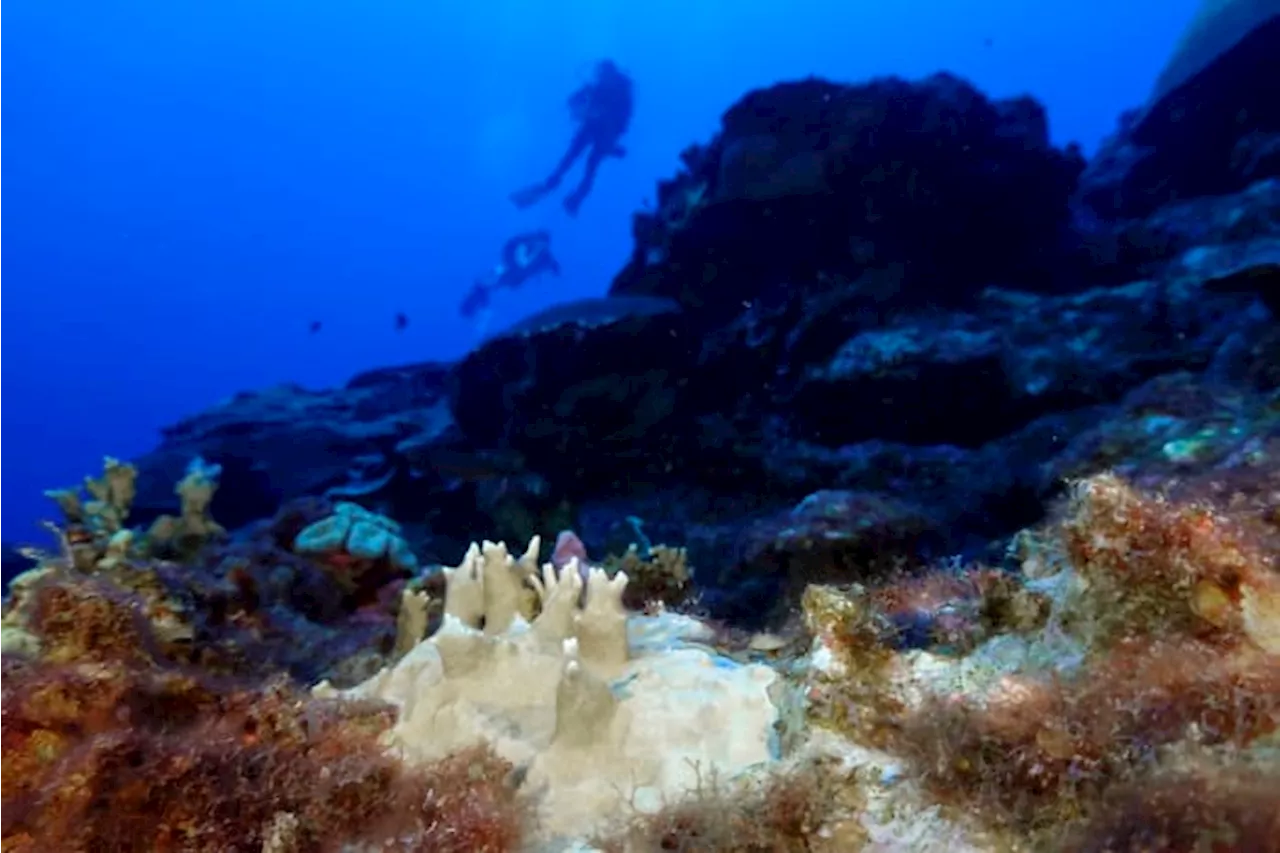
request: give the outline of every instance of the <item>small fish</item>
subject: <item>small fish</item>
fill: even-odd
[[[313,321],[309,324],[309,333],[314,334],[318,333],[322,328],[322,322],[317,320]]]
[[[402,331],[408,326],[409,322],[407,315],[402,312],[395,314],[394,324],[396,331]]]

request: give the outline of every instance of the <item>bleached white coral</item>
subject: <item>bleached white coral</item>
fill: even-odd
[[[542,837],[584,837],[634,808],[653,810],[695,788],[709,770],[729,777],[773,757],[773,727],[778,715],[768,693],[777,675],[769,667],[737,664],[685,641],[706,630],[695,620],[671,614],[628,615],[620,602],[628,578],[582,567],[574,560],[562,570],[536,564],[537,538],[519,558],[499,544],[472,545],[458,568],[446,570],[445,620],[442,628],[390,667],[342,695],[386,700],[401,709],[389,744],[407,760],[426,762],[483,740],[523,771],[523,790],[536,801]],[[337,692],[323,684],[316,691],[330,696]]]

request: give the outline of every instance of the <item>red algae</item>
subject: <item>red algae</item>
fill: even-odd
[[[1077,633],[1084,642],[1082,663],[1075,670],[1008,675],[985,695],[935,696],[903,713],[891,730],[891,750],[905,758],[937,800],[975,811],[991,824],[1038,838],[1061,838],[1064,831],[1079,833],[1072,850],[1126,850],[1271,849],[1275,846],[1214,846],[1221,838],[1270,839],[1268,820],[1234,806],[1215,812],[1204,806],[1222,797],[1196,794],[1221,783],[1221,791],[1240,790],[1240,802],[1280,804],[1275,762],[1264,749],[1280,727],[1280,655],[1276,654],[1276,577],[1273,556],[1229,516],[1206,503],[1180,502],[1142,493],[1113,475],[1103,475],[1079,483],[1057,531],[1062,557],[1082,582],[1081,596],[1069,605],[1069,621],[1057,627]],[[1214,756],[1214,763],[1174,764],[1171,755]]]
[[[927,785],[941,800],[975,805],[1000,823],[1029,828],[1070,819],[1086,811],[1114,785],[1157,758],[1162,748],[1185,741],[1243,749],[1276,729],[1280,717],[1280,659],[1251,650],[1227,656],[1212,647],[1194,643],[1161,643],[1115,650],[1075,678],[1059,680],[1009,677],[988,700],[934,698],[905,716],[893,746],[914,765]]]
[[[1235,762],[1212,753],[1195,757],[1179,766],[1158,769],[1113,789],[1085,823],[1073,832],[1063,848],[1086,853],[1134,853],[1155,850],[1171,853],[1197,853],[1201,851],[1249,851],[1253,853],[1277,853],[1280,849],[1280,768]]]
[[[856,824],[831,820],[838,809],[858,805],[845,801],[858,798],[857,789],[842,785],[831,767],[814,764],[795,768],[745,784],[727,785],[711,777],[688,796],[653,813],[634,816],[627,826],[612,836],[593,842],[606,853],[648,853],[652,851],[678,851],[682,853],[805,853],[820,851],[854,853],[865,841],[864,831]],[[825,828],[825,841],[817,832]]]
[[[104,582],[54,576],[42,580],[27,628],[39,642],[40,653],[26,658],[5,656],[3,686],[3,825],[0,846],[6,853],[61,851],[300,851],[337,849],[347,842],[385,850],[429,850],[450,853],[502,853],[520,848],[527,811],[510,780],[512,767],[486,748],[470,749],[421,768],[407,768],[386,751],[379,739],[395,720],[391,706],[317,699],[282,677],[263,681],[222,677],[165,657],[135,599],[98,588]]]
[[[1249,619],[1252,612],[1263,619],[1280,607],[1280,582],[1274,554],[1250,540],[1238,524],[1208,504],[1176,502],[1142,493],[1113,475],[1103,475],[1078,483],[1060,532],[1064,555],[1086,583],[1087,608],[1099,633],[1095,639],[1104,644],[1117,638],[1140,636],[1193,636],[1231,645],[1247,637],[1267,648],[1277,627]]]

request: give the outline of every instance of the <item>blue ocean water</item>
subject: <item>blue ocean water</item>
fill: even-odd
[[[630,220],[689,143],[710,137],[722,112],[750,88],[813,74],[849,82],[888,72],[915,78],[943,68],[963,76],[994,97],[1030,92],[1047,106],[1055,142],[1075,140],[1091,151],[1123,110],[1142,102],[1196,4],[1190,0],[1027,2],[760,0],[472,2],[273,2],[163,3],[152,0],[17,0],[6,15],[3,273],[3,537],[28,540],[50,510],[39,494],[97,469],[104,452],[128,458],[153,446],[159,428],[236,392],[283,382],[326,387],[377,365],[456,357],[477,341],[477,329],[456,313],[459,300],[513,232],[550,229],[564,274],[497,297],[490,326],[497,329],[555,302],[604,293],[630,249]],[[624,159],[608,161],[578,218],[570,219],[555,202],[518,212],[506,196],[549,170],[572,132],[564,101],[602,56],[614,58],[636,81],[636,108]]]

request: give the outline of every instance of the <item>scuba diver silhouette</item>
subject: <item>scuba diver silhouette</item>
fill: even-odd
[[[531,279],[543,273],[559,276],[562,269],[550,251],[550,234],[545,229],[513,236],[504,244],[499,262],[488,275],[475,281],[460,307],[461,315],[471,318],[487,307],[494,292],[503,288],[517,289]]]
[[[510,197],[519,209],[529,207],[557,188],[577,159],[587,152],[584,174],[577,188],[564,199],[563,203],[568,214],[575,215],[592,188],[599,165],[608,157],[623,158],[627,152],[618,142],[628,129],[633,109],[632,82],[610,59],[597,63],[594,79],[574,93],[567,101],[571,116],[580,125],[566,152],[550,176],[542,182],[518,191]]]

